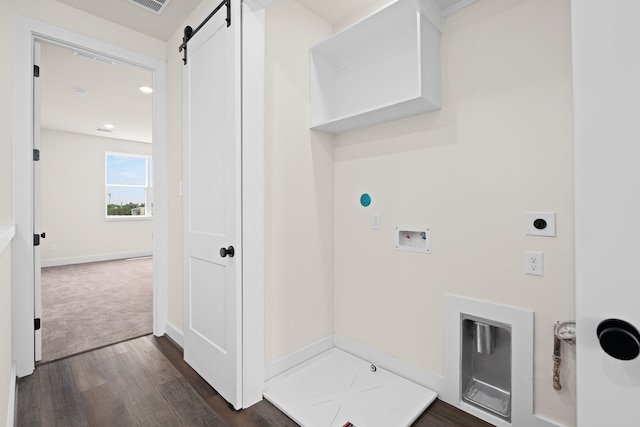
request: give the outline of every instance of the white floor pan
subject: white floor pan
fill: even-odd
[[[274,378],[267,383],[264,397],[303,427],[342,427],[350,423],[356,427],[397,427],[410,426],[437,397],[436,393],[380,368],[372,368],[371,364],[345,352],[335,348]]]

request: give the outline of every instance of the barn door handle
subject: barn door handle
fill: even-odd
[[[222,257],[226,257],[227,255],[230,257],[234,257],[235,251],[234,247],[232,246],[227,247],[229,248],[224,248],[224,247],[220,249],[220,256]]]
[[[599,324],[597,328],[597,335],[601,346],[604,351],[612,357],[621,360],[630,360],[634,359],[640,355],[640,333],[631,323],[618,319],[606,319]]]

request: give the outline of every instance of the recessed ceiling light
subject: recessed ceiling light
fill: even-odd
[[[149,94],[153,92],[153,89],[151,87],[145,86],[140,86],[139,89],[142,92],[146,94]]]
[[[78,96],[86,96],[88,93],[88,91],[84,89],[80,88],[74,88],[74,93]]]
[[[110,123],[106,123],[108,124],[104,124],[104,128],[109,129],[114,129],[115,127],[116,126]]]

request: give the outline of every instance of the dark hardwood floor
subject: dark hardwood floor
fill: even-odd
[[[138,426],[276,427],[294,427],[298,425],[265,400],[247,409],[235,411],[182,360],[182,351],[165,337],[147,336],[38,366],[34,374],[19,380],[17,425],[21,427]],[[414,423],[413,427],[485,427],[491,425],[438,400]]]

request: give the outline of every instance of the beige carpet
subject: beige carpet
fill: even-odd
[[[43,362],[51,361],[151,333],[153,305],[152,298],[152,257],[50,267],[42,268],[42,320]]]

